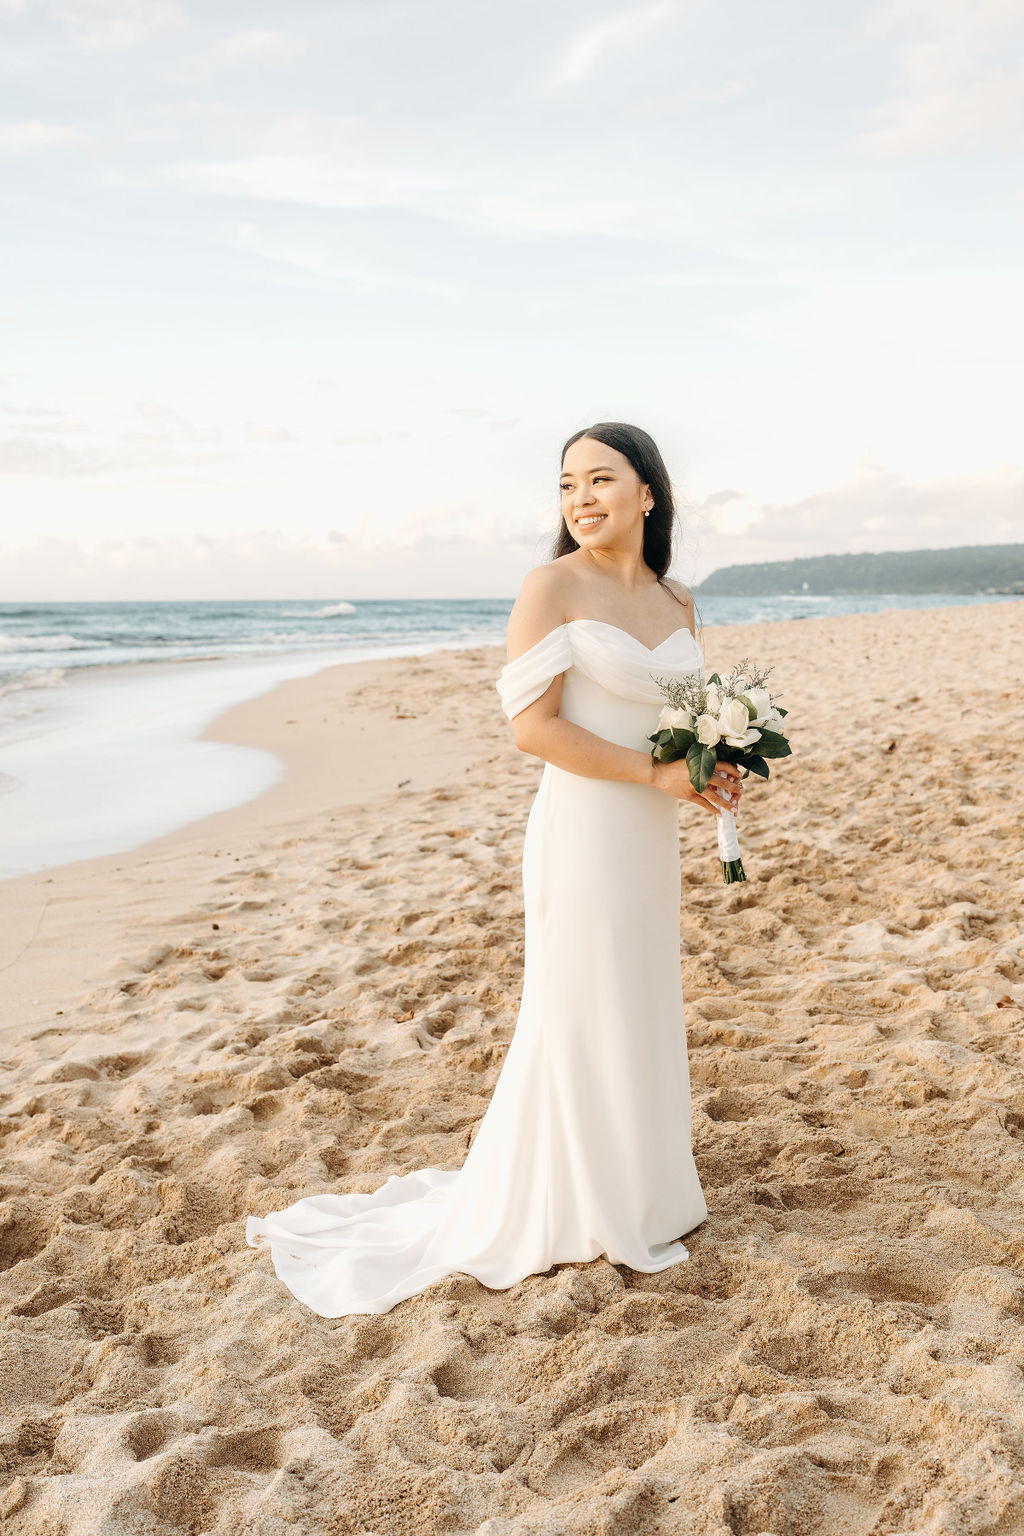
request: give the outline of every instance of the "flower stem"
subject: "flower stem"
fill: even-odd
[[[723,878],[725,883],[731,883],[739,881],[746,881],[746,877],[741,859],[722,861]]]

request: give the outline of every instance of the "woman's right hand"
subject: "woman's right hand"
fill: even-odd
[[[724,762],[718,762],[704,793],[698,793],[692,784],[685,758],[680,758],[673,761],[654,760],[654,787],[679,799],[692,802],[715,814],[723,810],[736,811],[742,791],[741,774],[737,765]]]

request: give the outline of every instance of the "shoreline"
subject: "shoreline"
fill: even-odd
[[[0,880],[0,1041],[48,1016],[75,988],[98,984],[120,956],[125,929],[141,941],[197,903],[178,889],[182,869],[201,860],[233,857],[224,845],[243,844],[290,827],[298,834],[309,820],[369,804],[398,810],[402,797],[454,783],[489,758],[507,726],[492,685],[505,658],[503,645],[440,648],[416,655],[338,662],[307,675],[284,680],[264,692],[231,705],[208,723],[197,739],[266,751],[282,763],[279,777],[256,796],[200,817],[127,850],[79,860]],[[763,656],[770,631],[797,631],[808,638],[820,628],[831,645],[835,629],[905,621],[950,626],[957,614],[1004,613],[1009,622],[1024,611],[1011,597],[1005,605],[943,605],[937,608],[773,620],[698,629],[706,647],[713,649],[719,635],[744,634],[743,647]],[[488,683],[473,705],[490,704],[490,737],[472,724],[478,707],[459,713],[459,689],[437,689],[436,703],[449,711],[445,732],[437,733],[437,717],[403,696],[401,680],[406,671],[414,681],[459,669],[463,659],[472,679]],[[219,871],[206,867],[194,890],[206,892]],[[381,764],[389,759],[396,765],[388,783],[383,781]]]
[[[405,789],[432,789],[475,760],[476,745],[454,730],[438,741],[430,719],[410,711],[411,719],[394,718],[400,711],[374,709],[374,691],[392,689],[403,668],[448,655],[501,650],[468,647],[417,655],[335,663],[305,676],[284,680],[261,694],[234,703],[208,723],[196,739],[268,751],[282,763],[279,777],[254,797],[199,817],[129,849],[56,865],[0,881],[0,978],[3,995],[0,1040],[54,1008],[80,975],[82,985],[98,983],[116,950],[126,922],[141,932],[157,930],[183,902],[173,889],[175,866],[201,856],[206,848],[247,840],[310,817],[342,812],[348,806],[400,798],[399,779],[412,779]],[[385,784],[380,762],[390,756],[395,763],[416,762],[411,773],[397,767]]]
[[[29,874],[53,868],[133,849],[215,813],[256,799],[284,773],[280,758],[268,750],[207,735],[205,728],[234,706],[259,697],[287,681],[308,677],[331,668],[414,658],[439,651],[472,648],[459,639],[437,645],[418,642],[276,654],[203,657],[164,659],[86,667],[68,672],[59,688],[41,691],[38,704],[0,722],[0,883]]]

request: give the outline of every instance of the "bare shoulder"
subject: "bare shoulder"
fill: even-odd
[[[680,582],[674,578],[662,576],[661,580],[662,584],[666,586],[679,598],[692,606],[693,600],[689,590]]]
[[[560,566],[560,561],[556,560],[535,567],[526,573],[509,617],[507,629],[507,659],[511,660],[529,649],[566,620],[567,573]]]
[[[692,632],[694,628],[694,600],[688,589],[680,582],[673,578],[662,577],[662,584],[668,587],[671,592],[679,599],[686,611],[686,621]]]

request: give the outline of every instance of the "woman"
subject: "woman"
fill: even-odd
[[[601,423],[572,436],[561,454],[561,524],[551,562],[528,573],[509,618],[507,659],[496,684],[518,748],[546,760],[528,820],[523,855],[526,971],[516,1028],[486,1113],[461,1168],[394,1175],[373,1194],[319,1195],[246,1225],[250,1244],[270,1243],[277,1273],[295,1295],[322,1316],[383,1312],[447,1274],[464,1271],[491,1288],[504,1288],[559,1263],[599,1257],[651,1273],[689,1257],[680,1239],[708,1214],[691,1151],[690,1093],[679,961],[680,882],[677,803],[681,798],[716,813],[740,800],[739,770],[720,763],[703,796],[692,788],[684,762],[651,763],[649,741],[664,699],[654,679],[702,670],[690,597],[664,575],[671,558],[672,492],[663,459],[648,433],[621,423]]]

